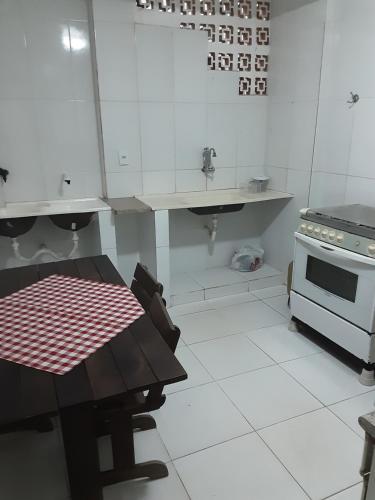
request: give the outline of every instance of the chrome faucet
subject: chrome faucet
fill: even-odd
[[[203,158],[203,166],[201,170],[207,175],[212,174],[215,172],[215,168],[212,162],[212,158],[217,156],[216,152],[214,148],[205,147],[202,154]]]

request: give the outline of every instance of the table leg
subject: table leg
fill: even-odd
[[[100,482],[100,474],[98,450],[95,430],[94,409],[90,407],[71,407],[60,411],[61,422],[70,487],[71,495],[72,500],[103,500],[102,488]]]
[[[140,430],[148,430],[156,428],[156,422],[154,418],[150,415],[140,414],[141,415],[137,415],[133,416],[132,420],[132,424],[133,430],[139,429]]]
[[[157,479],[168,476],[168,468],[162,461],[152,461],[136,464],[135,462],[134,445],[133,422],[132,416],[124,411],[118,411],[112,417],[110,423],[110,432],[112,443],[113,463],[114,465],[112,470],[105,471],[101,472],[101,482],[103,486],[132,479],[142,478]]]

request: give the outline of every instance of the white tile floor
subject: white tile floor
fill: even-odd
[[[218,267],[196,271],[173,274],[171,281],[171,301],[173,305],[189,303],[205,299],[210,299],[237,294],[244,294],[250,290],[255,291],[263,289],[267,286],[269,291],[267,296],[258,295],[257,298],[274,298],[286,289],[279,284],[283,281],[281,273],[267,264],[264,264],[261,269],[254,272],[241,272],[232,270],[226,267]]]
[[[302,336],[287,329],[286,295],[283,287],[273,286],[269,289],[178,306],[170,309],[174,322],[182,328],[182,341],[176,353],[190,376],[188,380],[168,388],[166,404],[154,414],[159,429],[136,434],[136,460],[160,459],[168,463],[170,477],[156,481],[139,481],[114,485],[104,489],[104,500],[327,500],[359,500],[361,492],[359,469],[364,436],[356,422],[358,416],[374,409],[375,391],[360,385],[354,372]],[[0,437],[0,498],[6,500],[65,500],[69,499],[61,440],[57,431],[46,435],[20,434]],[[103,468],[110,467],[108,440],[100,443]]]

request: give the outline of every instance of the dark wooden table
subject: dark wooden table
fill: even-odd
[[[152,470],[151,463],[135,464],[130,414],[118,412],[117,425],[124,425],[124,432],[113,446],[114,470],[100,473],[96,436],[95,420],[98,406],[120,398],[125,399],[141,391],[177,382],[188,378],[186,373],[158,332],[146,313],[113,339],[65,375],[55,375],[0,359],[0,429],[11,429],[15,426],[32,424],[42,417],[59,415],[61,419],[72,498],[82,500],[102,500],[102,486],[130,478],[157,475],[157,466]],[[4,297],[52,274],[60,274],[116,284],[124,284],[123,280],[106,255],[17,268],[0,271],[0,298]]]

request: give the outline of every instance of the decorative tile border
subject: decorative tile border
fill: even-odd
[[[206,31],[209,44],[207,61],[208,69],[212,71],[236,71],[240,74],[238,81],[238,95],[243,96],[255,95],[260,96],[267,95],[267,75],[269,63],[270,25],[271,1],[259,0],[134,0],[146,16],[142,16],[142,22],[146,22],[150,11],[150,24],[163,24],[161,16],[168,16],[167,26],[175,26],[184,29]]]

